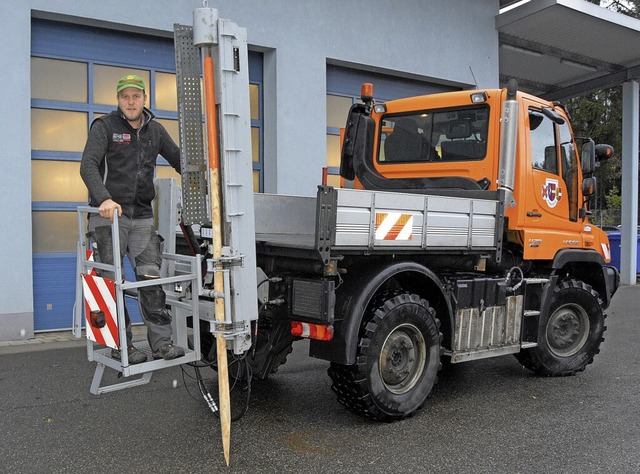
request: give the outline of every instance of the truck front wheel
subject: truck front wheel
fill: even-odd
[[[574,279],[561,282],[555,289],[548,316],[541,318],[539,327],[538,346],[516,354],[516,358],[526,367],[541,375],[550,376],[559,376],[572,375],[582,370],[593,361],[594,356],[599,353],[600,344],[604,340],[602,336],[606,328],[604,323],[606,316],[603,311],[602,305],[597,293],[586,283]]]
[[[360,332],[356,364],[349,366],[332,363],[329,374],[333,382],[332,389],[337,393],[339,402],[355,413],[372,419],[390,421],[405,418],[421,408],[437,380],[437,373],[441,366],[440,358],[442,337],[434,311],[425,300],[414,294],[402,294],[388,295],[388,299],[378,299],[366,313]]]

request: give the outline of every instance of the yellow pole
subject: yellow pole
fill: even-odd
[[[209,175],[213,244],[213,258],[215,262],[221,257],[222,241],[222,224],[220,178],[217,119],[215,104],[215,89],[213,63],[211,54],[205,54],[204,63],[205,106],[209,159]],[[229,467],[230,437],[230,404],[226,341],[222,334],[217,334],[217,356],[221,430],[223,447],[226,464]],[[224,282],[221,265],[216,262],[214,276],[214,291],[218,294],[224,294]],[[225,322],[225,303],[223,298],[217,297],[215,301],[215,320],[221,322]]]

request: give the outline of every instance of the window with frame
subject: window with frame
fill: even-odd
[[[530,134],[531,164],[534,169],[542,170],[553,174],[558,175],[558,156],[556,143],[554,123],[550,119],[543,115],[541,111],[530,107],[528,115]]]
[[[562,179],[564,180],[567,191],[567,195],[569,200],[569,219],[574,222],[577,221],[579,212],[578,191],[578,170],[579,164],[572,133],[569,124],[566,122],[558,125],[560,144],[560,166]]]
[[[410,114],[388,115],[383,118],[380,131],[380,143],[377,161],[385,164],[404,163],[483,160],[486,155],[489,112],[487,105],[443,110],[427,110]]]
[[[73,41],[60,41],[70,34],[69,24],[33,19],[32,25],[31,90],[31,127],[33,249],[33,253],[74,253],[77,239],[77,228],[66,224],[74,221],[76,207],[88,203],[87,190],[79,174],[80,161],[90,126],[94,119],[115,109],[117,105],[115,86],[121,76],[132,73],[142,77],[147,87],[147,107],[155,114],[156,120],[165,127],[175,142],[179,142],[176,83],[173,44],[170,39],[120,33],[103,29],[74,25]],[[261,145],[262,139],[262,54],[250,54],[250,96],[254,178],[253,187],[256,192],[262,190],[263,174]],[[155,175],[160,178],[172,177],[180,181],[180,175],[163,159],[159,159]],[[125,63],[120,53],[124,44],[131,51],[126,60],[133,57],[137,64]],[[48,230],[56,227],[55,237]],[[90,50],[91,58],[85,53]]]
[[[119,78],[126,74],[133,73],[140,75],[147,86],[147,101],[145,105],[150,108],[175,141],[179,142],[178,131],[175,74],[171,72],[103,64],[92,61],[81,61],[35,56],[31,57],[32,85],[32,190],[34,232],[33,237],[33,249],[34,253],[47,252],[74,252],[77,239],[75,226],[67,226],[75,218],[69,215],[79,204],[86,204],[88,198],[86,188],[79,175],[79,166],[90,124],[96,118],[114,109],[117,105],[115,87]],[[180,181],[180,175],[161,159],[156,173],[158,177],[172,177]],[[56,228],[55,239],[50,238],[53,233],[43,231],[47,228]]]

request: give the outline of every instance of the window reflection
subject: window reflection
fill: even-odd
[[[164,126],[167,131],[176,144],[180,143],[179,142],[179,124],[177,120],[163,119],[155,119]]]
[[[256,127],[252,127],[251,130],[252,154],[252,163],[259,163],[259,158],[260,136],[260,129]]]
[[[345,97],[327,94],[326,98],[327,116],[327,127],[337,128],[341,128],[345,126],[347,115],[353,101],[351,97]]]
[[[40,160],[32,160],[32,201],[58,202],[86,202],[88,198],[87,190],[80,176],[79,172],[80,162]]]
[[[36,57],[31,57],[31,97],[35,99],[54,100],[72,102],[87,102],[88,81],[87,76],[87,64],[84,63]]]
[[[531,158],[533,168],[543,170],[554,174],[558,174],[558,161],[554,127],[553,123],[540,112],[530,108],[529,115]]]
[[[87,114],[82,112],[76,112],[31,108],[31,146],[32,150],[63,151],[70,152],[82,152],[84,147],[88,131]]]
[[[127,74],[135,74],[140,76],[144,81],[147,88],[149,88],[150,72],[145,70],[126,68],[98,65],[94,65],[93,70],[94,75],[93,86],[93,102],[97,104],[117,105],[116,92],[116,86],[120,78]],[[149,106],[149,100],[147,97],[147,106]]]
[[[425,110],[415,114],[389,115],[384,117],[380,133],[379,162],[392,163],[405,163],[482,160],[486,156],[488,128],[488,109],[485,105],[444,110]]]
[[[253,172],[253,191],[256,193],[260,192],[260,175],[259,171],[255,170]]]
[[[339,129],[344,127],[348,113],[352,105],[353,101],[352,97],[348,97],[326,94],[327,128],[334,129]],[[326,166],[331,167],[339,167],[341,155],[341,139],[333,130],[326,136]],[[328,184],[339,187],[341,178],[337,175],[328,175],[327,179]]]
[[[260,120],[259,94],[259,86],[256,84],[250,84],[249,88],[250,98],[250,114],[252,120]]]
[[[180,186],[181,184],[181,177],[179,173],[177,173],[173,167],[169,165],[156,166],[156,178],[175,178]]]
[[[38,211],[32,213],[32,247],[34,253],[49,252],[75,252],[77,239],[77,216],[75,211],[62,211],[48,212]]]
[[[170,111],[177,111],[177,99],[176,74],[173,74],[157,72],[155,75],[155,108]]]
[[[340,147],[340,137],[336,135],[327,135],[326,139],[327,145],[327,166],[332,167],[339,167],[340,165],[341,152]]]

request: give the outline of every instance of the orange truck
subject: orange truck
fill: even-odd
[[[268,195],[255,195],[257,267],[263,284],[259,288],[260,310],[257,325],[256,349],[250,357],[254,375],[263,379],[284,361],[296,337],[311,338],[309,355],[330,361],[329,375],[338,400],[351,411],[373,419],[394,420],[409,416],[423,405],[435,382],[443,360],[455,363],[512,354],[526,367],[543,376],[572,375],[585,369],[599,351],[605,329],[605,312],[619,284],[618,272],[610,263],[608,236],[588,221],[596,188],[595,163],[612,155],[612,147],[574,136],[564,107],[518,91],[514,80],[505,89],[452,92],[374,103],[371,84],[363,85],[362,101],[351,108],[345,128],[340,173],[346,185],[340,189],[321,185],[315,198]]]
[[[443,362],[459,363],[512,354],[526,367],[543,376],[574,375],[592,362],[604,338],[606,310],[619,284],[619,274],[610,263],[610,249],[606,234],[588,221],[596,190],[595,165],[612,154],[611,147],[575,137],[563,106],[519,92],[514,81],[503,89],[453,92],[375,103],[371,84],[363,86],[362,100],[352,106],[345,125],[340,170],[344,187],[319,186],[315,196],[253,195],[246,44],[246,31],[227,21],[212,20],[193,25],[217,24],[210,36],[176,24],[176,61],[182,156],[182,197],[178,200],[175,182],[158,181],[157,222],[165,243],[162,283],[174,317],[174,342],[186,348],[185,356],[171,361],[156,360],[129,366],[127,348],[117,344],[125,338],[124,293],[149,282],[123,282],[118,264],[111,284],[119,335],[111,347],[122,350],[122,361],[112,359],[96,338],[88,341],[88,359],[98,362],[91,392],[101,393],[149,382],[151,371],[178,364],[196,364],[203,360],[215,369],[220,338],[226,341],[230,373],[234,378],[265,379],[285,362],[294,342],[309,338],[309,355],[330,362],[328,373],[339,402],[356,414],[388,422],[412,415],[424,404],[436,381]],[[209,176],[203,135],[198,44],[207,40],[215,35],[216,107],[220,123],[221,255],[214,258]],[[94,280],[93,269],[107,266],[89,261],[80,212],[78,258],[83,279],[78,278],[76,302],[86,301],[86,327],[98,335],[115,332],[103,322],[110,308],[93,308],[94,292],[83,290],[83,280]],[[104,366],[126,375],[144,374],[140,381],[100,387]],[[80,335],[82,313],[76,304],[74,330]],[[223,300],[224,320],[211,309]],[[224,285],[217,289],[214,276],[221,275]],[[113,236],[119,235],[114,217]]]

